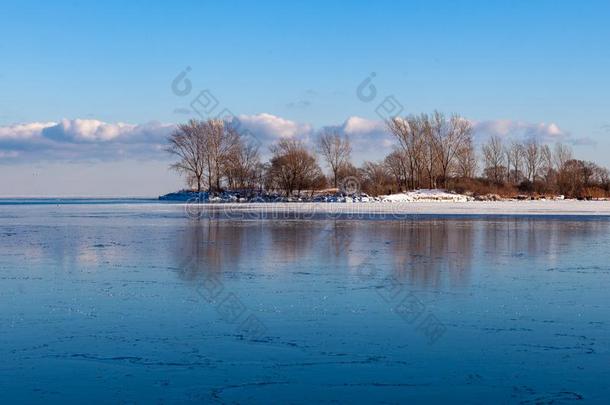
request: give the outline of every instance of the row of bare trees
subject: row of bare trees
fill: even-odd
[[[200,121],[193,120],[179,126],[169,138],[168,152],[178,158],[171,167],[186,177],[188,185],[199,192],[204,191],[220,191],[226,188],[234,190],[282,190],[286,195],[299,194],[303,191],[327,187],[327,180],[318,164],[316,155],[301,140],[291,139],[283,139],[271,146],[271,160],[265,164],[261,163],[260,152],[257,146],[244,140],[232,125],[221,120]],[[336,188],[345,169],[350,166],[351,147],[348,139],[336,131],[328,130],[320,136],[318,144],[319,151],[331,170],[331,180]]]
[[[482,147],[484,163],[484,176],[497,183],[507,182],[511,184],[518,184],[525,180],[532,182],[547,175],[555,166],[559,167],[571,158],[571,150],[559,143],[555,145],[556,151],[555,155],[562,161],[555,164],[553,154],[549,145],[540,145],[536,139],[530,139],[523,142],[513,141],[506,144],[500,136],[492,136]]]
[[[172,168],[185,175],[188,184],[199,192],[205,189],[210,190],[221,190],[224,180],[229,188],[248,188],[257,185],[264,171],[257,146],[244,142],[234,127],[221,120],[214,120],[200,121],[192,120],[187,123],[179,125],[176,131],[169,137],[167,151],[178,158],[177,162],[172,164]]]
[[[522,142],[510,141],[494,136],[481,146],[482,170],[478,171],[478,161],[469,121],[457,115],[447,118],[441,112],[395,118],[387,123],[388,130],[397,139],[397,147],[380,162],[365,161],[358,169],[351,162],[352,147],[349,138],[336,129],[330,128],[324,129],[317,138],[316,151],[311,150],[304,142],[296,139],[282,139],[270,147],[271,157],[268,163],[263,163],[257,146],[248,142],[229,124],[220,120],[193,121],[180,125],[170,137],[167,150],[179,159],[172,167],[185,175],[190,187],[199,191],[220,191],[225,189],[249,191],[281,191],[287,196],[328,187],[341,188],[343,181],[348,178],[361,186],[361,190],[374,195],[420,188],[441,188],[456,189],[459,183],[469,179],[471,187],[476,182],[540,193],[559,193],[571,196],[578,196],[589,193],[592,187],[609,191],[608,171],[590,162],[575,160],[570,149],[561,143],[552,148],[533,139]],[[319,154],[330,171],[326,177],[316,159]]]
[[[473,177],[476,170],[476,160],[472,137],[472,128],[470,122],[456,114],[447,119],[441,112],[435,112],[431,115],[421,114],[417,116],[397,117],[387,123],[389,130],[398,141],[399,146],[391,155],[386,158],[386,163],[391,169],[401,187],[413,189],[425,187],[431,188],[442,187],[447,187],[449,180],[453,177]]]
[[[535,139],[531,139],[521,142],[515,140],[508,142],[497,136],[492,136],[482,147],[484,166],[483,174],[489,180],[498,185],[506,184],[519,187],[523,191],[533,191],[541,193],[557,193],[575,197],[591,197],[610,190],[608,178],[608,170],[599,166],[595,163],[574,159],[572,149],[561,143],[556,143],[553,148],[546,144],[541,144]]]

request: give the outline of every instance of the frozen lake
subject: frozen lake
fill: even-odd
[[[153,402],[256,403],[452,401],[474,403],[561,403],[580,399],[599,403],[610,397],[610,253],[610,218],[606,216],[551,216],[411,215],[400,218],[356,220],[350,217],[317,215],[312,219],[264,219],[215,216],[196,219],[186,216],[182,205],[122,201],[20,204],[0,202],[0,347],[1,355],[0,402]]]

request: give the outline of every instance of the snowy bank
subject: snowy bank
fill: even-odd
[[[324,193],[315,193],[314,195],[307,193],[300,197],[285,197],[275,193],[269,194],[244,191],[224,191],[220,193],[197,192],[185,190],[160,196],[158,200],[165,201],[182,201],[186,202],[196,200],[200,202],[211,203],[256,202],[265,202],[269,203],[284,202],[316,202],[339,203],[406,202],[430,202],[434,201],[445,202],[465,202],[475,200],[472,197],[458,194],[438,189],[422,189],[402,193],[373,197],[361,192],[349,194],[338,192],[332,194]]]
[[[419,190],[412,191],[396,194],[386,195],[380,197],[382,202],[431,202],[435,201],[448,202],[466,202],[475,200],[471,197],[454,193],[450,193],[443,190],[435,189],[421,189]]]

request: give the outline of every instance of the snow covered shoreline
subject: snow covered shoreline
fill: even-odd
[[[159,197],[160,201],[188,201],[197,200],[208,203],[258,202],[314,202],[347,203],[393,202],[438,201],[465,202],[474,200],[472,196],[463,195],[439,189],[420,189],[388,195],[374,196],[370,196],[362,192],[346,193],[339,191],[330,194],[318,193],[305,193],[300,197],[287,197],[276,194],[254,193],[254,196],[248,196],[248,191],[242,194],[238,191],[224,191],[220,193],[198,192],[182,190],[182,191],[167,194]]]
[[[305,217],[335,216],[359,218],[382,216],[390,218],[394,216],[399,217],[407,215],[515,215],[600,216],[610,216],[610,201],[581,201],[573,200],[551,201],[542,201],[470,201],[466,202],[444,201],[435,201],[360,203],[347,204],[343,203],[287,203],[283,202],[273,203],[206,203],[200,204],[191,202],[174,205],[186,206],[186,212],[193,215],[210,213],[214,213],[220,217],[239,217],[246,213],[250,217],[286,217],[292,215],[299,215]]]
[[[547,200],[498,200],[494,198],[486,200],[480,200],[468,195],[464,195],[437,189],[421,189],[407,192],[376,197],[370,197],[364,194],[356,195],[337,195],[316,198],[311,201],[288,201],[284,198],[267,196],[258,200],[247,201],[232,195],[210,198],[205,193],[205,198],[193,198],[193,194],[174,194],[179,198],[189,197],[188,201],[170,201],[170,205],[183,206],[188,215],[196,217],[210,215],[230,218],[251,217],[265,218],[314,217],[367,219],[402,217],[410,215],[500,215],[504,216],[519,215],[533,216],[537,215],[574,216],[610,216],[610,201],[590,201],[564,200],[562,196]]]
[[[441,202],[464,202],[473,201],[475,198],[464,195],[454,193],[450,193],[443,190],[435,189],[421,189],[395,194],[382,196],[380,197],[382,202],[390,202],[394,203],[399,202],[403,203],[408,202],[436,201]]]

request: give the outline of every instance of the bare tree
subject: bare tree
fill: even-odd
[[[240,145],[240,138],[238,132],[230,125],[221,120],[209,120],[204,123],[206,138],[206,147],[209,185],[211,190],[214,186],[217,190],[221,190],[221,180],[223,176],[223,169],[225,162],[229,160],[230,156],[236,152]]]
[[[518,142],[513,140],[510,145],[507,149],[506,153],[507,157],[507,164],[509,171],[509,176],[508,180],[515,184],[519,183],[522,178],[522,169],[524,150],[522,144]]]
[[[504,145],[503,148],[503,152],[505,157],[506,167],[506,176],[505,178],[506,180],[510,185],[512,176],[511,177],[512,156],[511,152],[510,145]]]
[[[198,191],[202,190],[205,178],[209,189],[221,189],[221,179],[226,176],[227,163],[240,148],[240,138],[236,130],[221,120],[214,120],[200,121],[192,120],[187,123],[179,125],[177,129],[168,139],[169,145],[166,150],[170,153],[179,157],[179,161],[173,164],[172,168],[185,174],[188,182],[195,184]]]
[[[605,190],[605,191],[607,195],[610,190],[610,172],[607,168],[598,166],[597,168],[597,172],[596,174],[599,186],[600,187]]]
[[[581,164],[581,172],[582,180],[584,187],[588,188],[594,184],[594,177],[596,173],[598,167],[595,163],[587,161],[583,161]]]
[[[206,152],[205,131],[203,127],[203,123],[191,119],[188,123],[178,125],[177,129],[172,133],[168,139],[169,145],[166,149],[169,153],[178,157],[179,161],[169,166],[173,169],[185,175],[188,183],[193,183],[196,187],[197,193],[202,191],[204,173],[206,166]]]
[[[244,189],[253,190],[257,186],[260,175],[259,173],[261,164],[259,151],[257,146],[251,143],[239,142],[237,146],[229,156],[225,164],[225,174],[230,187],[234,189]]]
[[[555,169],[559,172],[561,172],[565,166],[567,162],[573,159],[573,154],[571,148],[559,142],[557,142],[554,147],[554,163]]]
[[[438,169],[437,156],[435,152],[433,133],[430,120],[426,117],[423,123],[424,127],[424,142],[423,152],[419,157],[423,161],[423,165],[428,186],[431,189],[437,187]]]
[[[299,196],[301,191],[313,186],[323,176],[314,156],[305,146],[301,141],[293,139],[283,139],[271,147],[272,156],[271,161],[271,165],[268,173],[272,183],[277,187],[285,192],[286,196],[290,196],[296,190]]]
[[[589,199],[601,194],[607,195],[610,187],[608,170],[592,162],[580,160],[573,159],[566,161],[562,171],[563,174],[558,181],[559,192],[572,197],[585,198]]]
[[[406,190],[408,187],[408,179],[409,173],[408,160],[405,153],[402,149],[396,149],[388,155],[384,160],[384,164],[388,173],[392,175],[399,191]]]
[[[463,143],[459,149],[457,154],[456,175],[461,178],[474,178],[477,168],[477,163],[476,154],[472,139],[470,138]]]
[[[554,165],[557,173],[556,182],[556,186],[560,193],[569,194],[573,187],[570,183],[570,174],[568,168],[568,163],[574,160],[571,148],[559,142],[555,144],[553,158],[554,156]]]
[[[361,170],[360,170],[351,163],[347,163],[341,167],[338,174],[340,178],[344,179],[348,177],[354,178],[360,184],[362,184],[362,174]]]
[[[428,120],[426,115],[422,114],[421,116],[410,116],[405,118],[397,117],[391,120],[387,121],[388,129],[397,139],[401,148],[403,151],[407,160],[410,189],[419,188],[421,184],[425,161],[424,156],[426,149],[426,140],[428,129]]]
[[[548,188],[554,181],[555,172],[554,167],[554,160],[552,152],[550,146],[545,144],[540,147],[540,151],[541,157],[540,159],[541,173],[544,178],[544,181],[547,187]]]
[[[378,195],[383,194],[386,192],[388,184],[388,173],[385,164],[367,161],[362,165],[362,173],[363,183],[362,188],[367,192],[373,195]]]
[[[525,162],[526,176],[529,181],[534,182],[538,173],[542,160],[541,153],[541,149],[539,144],[536,139],[531,139],[526,141],[524,145],[524,158]]]
[[[335,130],[327,129],[319,136],[318,143],[318,148],[319,152],[323,157],[331,170],[333,178],[333,184],[335,188],[338,186],[339,177],[339,173],[342,167],[349,163],[352,149],[348,138],[346,135],[342,136]]]
[[[453,115],[448,122],[442,113],[435,111],[432,117],[430,126],[431,132],[431,144],[435,160],[438,164],[438,174],[444,187],[446,187],[449,176],[458,154],[462,147],[466,144],[471,141],[472,129],[470,122],[457,115]]]
[[[488,178],[496,183],[500,183],[504,180],[503,177],[505,171],[504,160],[504,151],[502,139],[498,136],[493,136],[483,145],[482,150],[485,163],[485,174]]]

